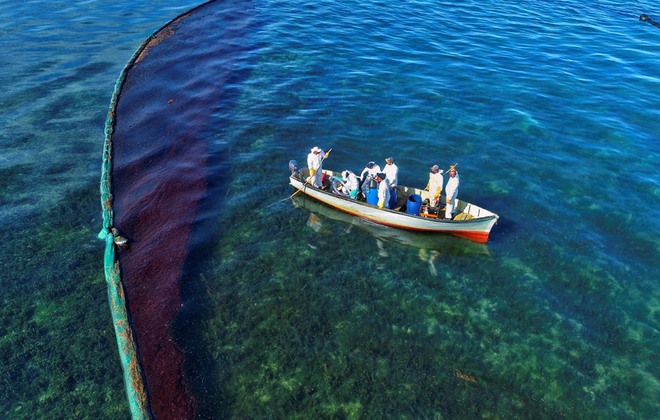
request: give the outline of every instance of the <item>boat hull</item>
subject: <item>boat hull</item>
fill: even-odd
[[[330,220],[353,226],[368,234],[377,240],[387,243],[394,243],[422,250],[436,251],[444,255],[476,255],[489,256],[490,252],[487,244],[456,237],[449,235],[428,233],[405,229],[393,228],[372,222],[367,220],[336,209],[305,194],[298,194],[291,198],[295,206],[308,211],[313,221],[317,223],[321,220]]]
[[[290,176],[290,184],[300,192],[316,199],[338,210],[379,224],[396,228],[421,232],[444,233],[466,238],[478,242],[484,243],[488,241],[490,231],[499,218],[496,214],[466,202],[460,202],[457,206],[457,211],[470,215],[470,219],[460,220],[439,219],[413,215],[399,210],[383,209],[365,202],[342,196],[323,189],[316,188],[309,184],[304,182],[306,178],[304,173]],[[406,196],[415,193],[422,196],[429,195],[425,191],[409,187],[399,186],[398,189]],[[323,170],[326,175],[333,176],[335,172]]]

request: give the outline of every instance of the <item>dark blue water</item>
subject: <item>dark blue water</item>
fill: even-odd
[[[660,195],[658,164],[660,29],[637,20],[640,12],[655,16],[652,2],[617,3],[541,2],[276,2],[262,1],[249,5],[259,25],[241,39],[255,48],[236,67],[250,76],[228,87],[237,91],[230,106],[213,107],[207,138],[210,150],[222,150],[223,158],[209,168],[210,177],[224,180],[223,193],[200,217],[215,228],[197,237],[206,254],[185,281],[199,286],[185,306],[178,340],[189,352],[188,374],[203,413],[220,417],[577,417],[653,418],[659,407],[658,247]],[[147,4],[98,1],[65,6],[1,2],[3,56],[0,172],[2,233],[16,239],[1,246],[4,295],[2,342],[3,411],[22,417],[61,412],[111,416],[125,411],[115,347],[100,266],[100,247],[93,239],[100,225],[96,196],[104,122],[110,95],[119,71],[146,36],[192,4],[170,9]],[[334,149],[324,166],[357,171],[368,161],[396,157],[402,184],[425,186],[429,166],[460,163],[461,197],[501,215],[485,249],[459,240],[423,245],[354,224],[313,205],[283,199],[293,193],[287,182],[289,158],[302,162],[313,145]]]

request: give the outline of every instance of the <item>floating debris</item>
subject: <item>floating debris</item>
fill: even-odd
[[[470,382],[477,383],[476,379],[472,376],[464,374],[459,370],[457,369],[455,369],[455,375],[456,377],[464,380]]]

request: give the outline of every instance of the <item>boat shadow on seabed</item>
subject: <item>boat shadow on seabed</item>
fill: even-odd
[[[377,244],[379,256],[388,257],[384,245],[393,243],[418,249],[420,258],[429,262],[429,268],[432,274],[436,275],[434,262],[439,255],[478,255],[491,256],[487,244],[475,242],[467,239],[445,234],[438,234],[414,232],[385,226],[342,212],[324,204],[311,197],[302,194],[290,197],[295,207],[301,208],[309,212],[308,226],[317,231],[323,228],[323,219],[328,219],[338,221],[347,225],[347,232],[354,226],[373,237]]]

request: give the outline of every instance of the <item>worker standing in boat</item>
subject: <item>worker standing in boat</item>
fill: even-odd
[[[390,191],[389,208],[394,208],[396,204],[397,198],[397,193],[396,188],[398,184],[398,168],[394,161],[392,157],[385,158],[386,164],[383,170],[387,177],[387,179],[390,183]]]
[[[383,208],[390,208],[389,204],[390,198],[390,181],[385,173],[378,173],[375,178],[378,183],[378,207],[382,209]]]
[[[314,187],[320,188],[322,185],[322,161],[326,158],[328,153],[324,153],[324,151],[315,145],[311,150],[307,158],[307,164],[309,169],[310,177],[308,180]]]
[[[430,192],[430,207],[437,207],[439,203],[440,196],[442,191],[444,180],[443,175],[443,170],[440,170],[438,165],[433,165],[430,170],[428,183],[425,190]]]
[[[375,161],[371,161],[367,163],[360,176],[361,180],[361,188],[364,190],[366,183],[371,179],[375,179],[376,175],[381,172],[381,167],[374,162]]]
[[[446,196],[446,204],[445,219],[452,219],[454,209],[456,202],[460,180],[459,176],[456,169],[457,164],[450,166],[449,173],[449,178],[447,184],[445,188]]]

